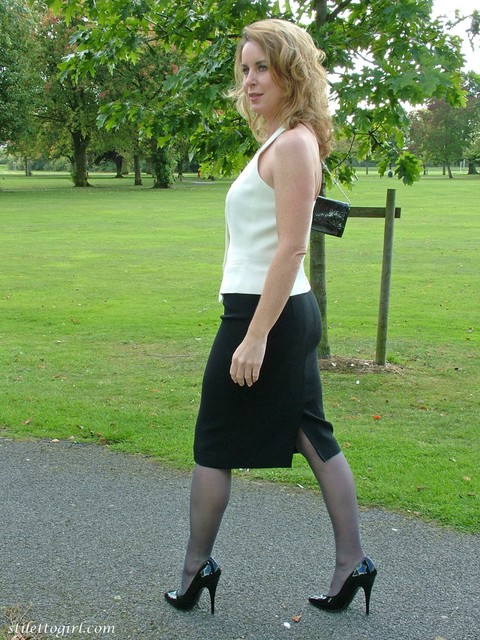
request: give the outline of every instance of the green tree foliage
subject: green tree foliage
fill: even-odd
[[[480,161],[480,74],[471,71],[466,77],[465,86],[467,93],[467,105],[469,124],[468,140],[464,149],[463,154],[469,165],[468,172],[470,175],[478,173],[476,166]],[[477,36],[478,34],[478,24],[480,24],[480,12],[477,12],[478,21],[477,26]]]
[[[172,166],[175,141],[183,124],[177,122],[181,109],[177,99],[165,95],[163,80],[179,69],[180,56],[175,50],[167,51],[151,42],[142,51],[141,57],[134,63],[130,61],[120,61],[116,64],[114,73],[105,79],[97,123],[109,131],[122,132],[130,136],[136,154],[142,150],[149,155],[155,179],[154,188],[168,188],[173,182]],[[160,102],[164,107],[161,115],[157,109]]]
[[[469,173],[475,173],[475,163],[477,158],[476,145],[480,136],[480,75],[470,72],[463,80],[463,86],[467,96],[465,106],[461,108],[454,108],[444,100],[436,99],[430,100],[426,108],[411,115],[410,144],[410,149],[422,158],[424,164],[431,163],[437,163],[445,165],[449,178],[453,178],[451,167],[452,163],[464,159],[470,162]]]
[[[332,97],[337,104],[336,113],[337,136],[357,142],[357,159],[363,159],[371,155],[388,159],[388,164],[401,156],[408,124],[407,105],[418,105],[433,97],[444,100],[453,106],[461,106],[464,102],[460,71],[463,60],[460,50],[461,40],[449,34],[444,21],[431,19],[431,0],[396,2],[380,0],[369,2],[356,1],[332,2],[316,0],[317,20],[311,30],[319,45],[327,54],[326,66],[333,72]],[[414,163],[409,163],[412,172],[407,169],[403,157],[402,168],[395,172],[409,185],[418,177]]]
[[[91,78],[59,77],[58,70],[59,61],[72,51],[71,38],[76,28],[75,24],[67,25],[64,19],[48,10],[42,14],[38,29],[37,37],[40,44],[42,72],[44,81],[42,101],[35,114],[43,129],[42,133],[45,143],[68,156],[72,163],[72,177],[75,187],[89,187],[88,180],[87,154],[89,145],[96,130],[96,119],[98,111],[98,86]],[[101,79],[101,69],[99,69],[97,81]]]
[[[35,100],[38,93],[38,72],[36,64],[36,41],[30,37],[35,31],[35,21],[33,12],[24,3],[17,0],[1,0],[0,5],[0,144],[17,141],[30,127],[29,108]]]
[[[245,23],[271,15],[272,11],[267,0],[252,3],[245,0],[197,1],[182,5],[170,1],[148,0],[141,2],[94,0],[70,1],[49,3],[54,9],[61,10],[68,20],[77,15],[85,15],[88,19],[74,37],[76,52],[67,57],[63,65],[64,74],[78,77],[95,76],[100,61],[113,73],[125,62],[143,67],[152,50],[161,51],[166,58],[178,58],[165,73],[158,73],[150,81],[158,83],[153,98],[143,97],[143,102],[139,102],[140,93],[135,90],[102,112],[101,123],[106,126],[117,126],[123,121],[132,119],[138,121],[144,135],[154,134],[160,147],[175,137],[188,138],[199,157],[204,160],[204,173],[226,172],[231,173],[239,170],[254,147],[254,142],[242,120],[224,96],[233,79],[232,63],[237,40]]]

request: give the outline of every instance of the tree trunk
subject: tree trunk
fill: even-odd
[[[115,178],[123,178],[122,172],[123,160],[123,156],[117,154],[116,153],[113,159],[116,167],[116,174]]]
[[[156,148],[156,141],[153,141],[152,146],[152,164],[154,179],[154,183],[153,188],[165,189],[170,188],[173,182],[171,163],[168,156],[168,152],[166,147]]]
[[[133,158],[134,164],[134,171],[135,177],[134,182],[134,186],[142,186],[141,167],[141,162],[140,155],[139,153],[135,153]]]
[[[453,179],[453,177],[450,164],[449,161],[446,161],[446,168],[448,173],[448,177],[449,179]]]
[[[326,272],[325,234],[313,231],[311,235],[310,246],[310,280],[313,292],[317,300],[320,311],[322,323],[322,337],[318,349],[318,354],[320,358],[330,358],[331,354],[328,334],[327,311]]]
[[[327,312],[326,269],[325,237],[323,233],[317,232],[312,232],[310,242],[310,280],[313,292],[316,298],[320,311],[322,323],[322,337],[318,349],[318,354],[320,358],[328,358],[331,356],[328,333]],[[316,26],[320,27],[326,22],[327,14],[327,0],[315,0],[316,22]],[[325,196],[325,181],[322,177],[322,183],[321,194]]]
[[[80,130],[71,132],[73,142],[74,154],[72,166],[72,178],[75,187],[87,187],[91,186],[88,181],[87,158],[87,151],[90,140],[90,135],[84,135]]]
[[[321,27],[326,22],[327,14],[327,0],[315,0],[315,4],[316,20],[315,20],[317,28]]]
[[[31,165],[31,161],[29,157],[25,158],[25,173],[26,177],[30,177],[32,176]]]
[[[475,161],[471,160],[469,160],[468,163],[468,171],[467,175],[478,175],[479,172],[477,170]]]

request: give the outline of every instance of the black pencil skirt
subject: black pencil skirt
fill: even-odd
[[[217,468],[258,468],[291,467],[298,431],[302,429],[322,459],[327,460],[340,452],[331,423],[325,420],[317,352],[317,348],[321,335],[321,319],[315,296],[310,292],[290,297],[281,315],[269,334],[265,356],[258,381],[251,387],[238,385],[233,382],[229,373],[233,353],[244,338],[260,296],[248,294],[224,294],[222,321],[212,347],[204,375],[200,407],[195,430],[194,451],[195,462],[203,466]]]

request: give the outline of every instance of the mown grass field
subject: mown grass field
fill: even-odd
[[[141,188],[133,187],[133,180],[93,175],[91,189],[74,189],[66,175],[36,175],[31,178],[0,172],[0,436],[97,441],[123,451],[145,453],[180,468],[192,467],[191,447],[203,368],[222,311],[217,299],[224,244],[223,203],[229,181],[202,182],[192,177],[168,191],[152,190],[149,178]],[[356,476],[360,504],[399,510],[468,532],[480,530],[478,461],[479,441],[479,297],[480,177],[457,176],[451,181],[434,172],[410,188],[394,180],[362,175],[350,195],[353,205],[384,205],[387,188],[395,188],[403,216],[396,222],[387,359],[399,366],[395,373],[323,372],[325,407]],[[343,239],[327,238],[329,327],[333,355],[374,359],[384,224],[380,220],[350,219]],[[309,468],[296,456],[293,470],[244,471],[242,475],[315,487]]]

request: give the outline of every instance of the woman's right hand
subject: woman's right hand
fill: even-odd
[[[248,334],[233,354],[230,370],[230,375],[234,383],[244,386],[245,384],[250,387],[259,380],[260,371],[265,355],[267,339],[250,337]]]

